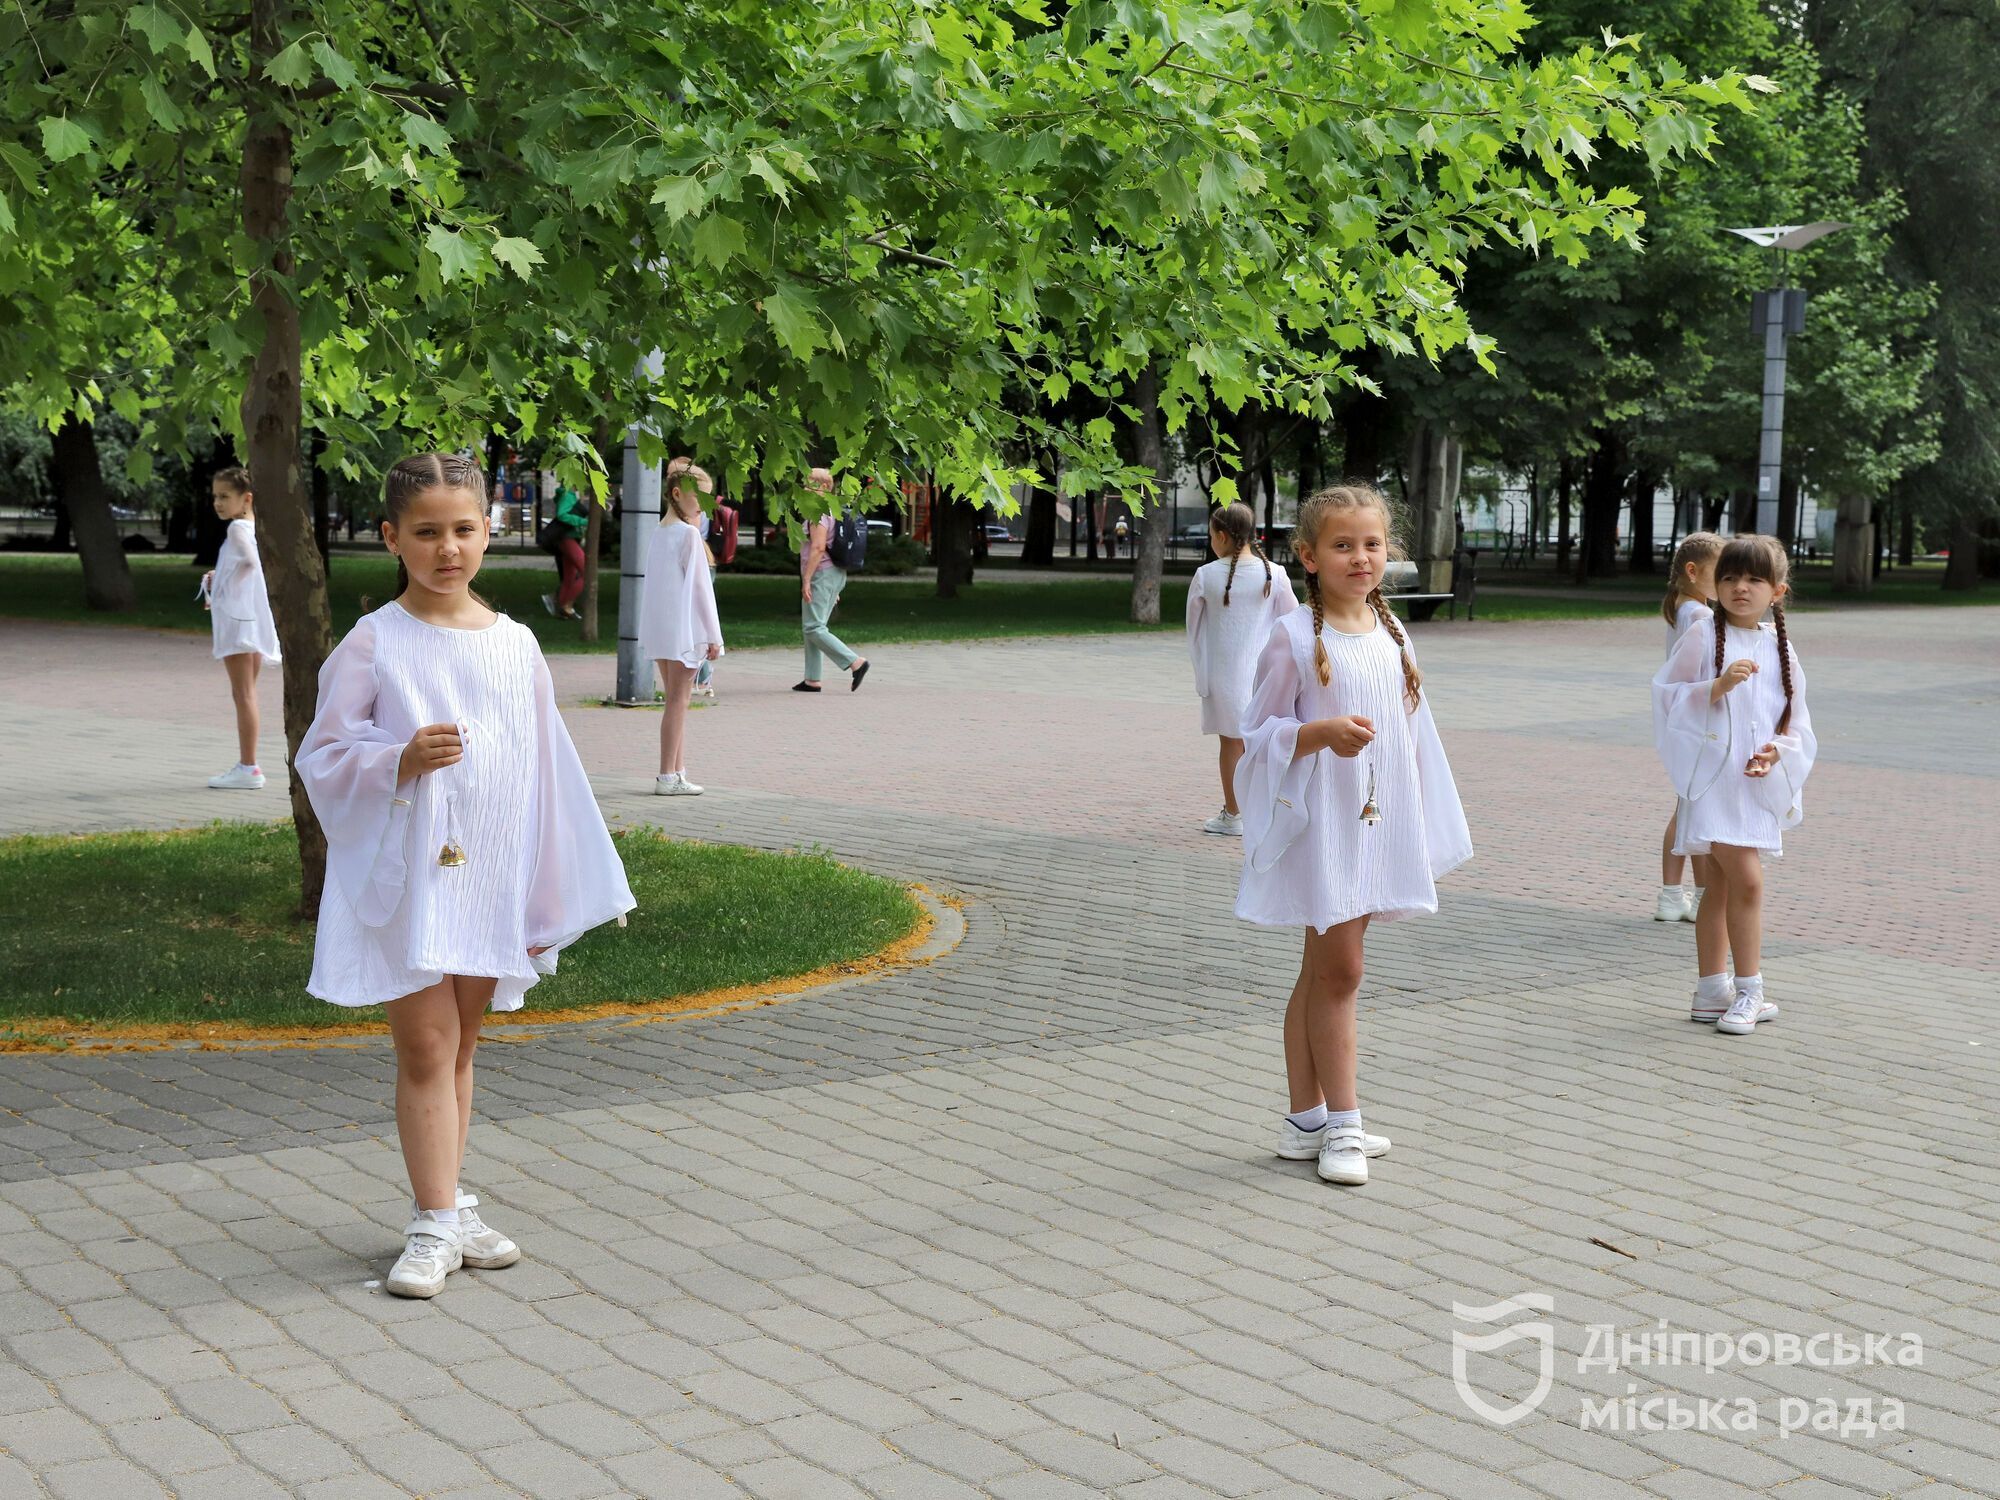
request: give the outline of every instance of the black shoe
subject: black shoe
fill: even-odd
[[[851,672],[850,691],[857,691],[861,685],[869,669],[870,663],[865,659]]]
[[[792,691],[806,693],[818,693],[822,691],[822,687],[802,680],[793,686]]]

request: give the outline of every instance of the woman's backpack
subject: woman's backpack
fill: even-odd
[[[858,572],[865,567],[867,543],[867,528],[864,520],[850,514],[844,514],[832,520],[826,554],[833,564],[848,573]]]

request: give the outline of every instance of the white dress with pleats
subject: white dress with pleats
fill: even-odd
[[[207,596],[211,618],[213,658],[220,659],[239,654],[258,654],[270,667],[280,664],[281,655],[253,523],[248,517],[230,521],[211,576]]]

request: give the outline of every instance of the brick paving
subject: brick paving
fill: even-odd
[[[469,1179],[530,1256],[506,1272],[461,1275],[430,1305],[379,1294],[404,1202],[385,1048],[0,1056],[0,1496],[1003,1496],[1783,1496],[2000,1494],[2000,1270],[1995,1269],[1994,905],[2000,894],[2000,613],[1980,609],[1813,614],[1799,633],[1824,746],[1804,825],[1771,876],[1766,969],[1783,1020],[1736,1042],[1684,1022],[1691,931],[1647,921],[1664,793],[1648,747],[1644,684],[1658,653],[1650,622],[1431,626],[1416,637],[1480,854],[1447,884],[1442,915],[1375,934],[1364,1001],[1364,1105],[1397,1145],[1366,1189],[1343,1193],[1264,1153],[1281,1092],[1276,1027],[1297,941],[1230,919],[1236,847],[1193,831],[1216,799],[1176,636],[881,648],[864,693],[793,696],[794,653],[733,654],[690,730],[701,800],[648,797],[654,717],[586,706],[609,682],[603,658],[552,662],[608,815],[771,848],[811,844],[963,900],[963,940],[936,963],[738,1015],[567,1030],[489,1048]],[[207,794],[200,779],[232,757],[223,675],[194,636],[0,623],[0,831],[83,830],[282,814],[282,794]],[[1454,1307],[1550,1294],[1554,1387],[1535,1413],[1504,1427],[1472,1411],[1452,1372]],[[1638,1337],[1675,1332],[1921,1336],[1923,1364],[1578,1367],[1598,1324]],[[1607,1430],[1598,1402],[1756,1402],[1757,1430]],[[1821,1397],[1905,1403],[1905,1431],[1778,1429]],[[1535,1384],[1534,1340],[1466,1358],[1469,1387],[1505,1407]]]

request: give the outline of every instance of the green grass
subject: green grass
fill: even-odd
[[[310,998],[304,988],[311,964],[312,928],[293,920],[299,885],[296,841],[290,825],[216,825],[195,831],[64,837],[23,836],[0,840],[0,1021],[36,1016],[127,1025],[216,1023],[312,1028],[380,1018],[380,1009],[351,1011]],[[559,973],[528,992],[529,1012],[615,1001],[645,1001],[773,980],[868,956],[914,931],[922,910],[902,887],[816,855],[778,855],[734,847],[671,842],[649,829],[619,834],[618,844],[638,905],[627,928],[602,927],[563,953]]]
[[[1141,628],[1128,622],[1130,585],[1119,578],[1018,582],[1005,570],[990,570],[955,601],[940,600],[928,578],[857,578],[848,584],[834,624],[860,650],[879,643],[1129,631],[1152,628],[1179,629],[1184,618],[1187,580],[1167,579],[1162,586],[1162,626]],[[132,615],[108,616],[89,611],[82,603],[79,567],[74,556],[0,555],[0,615],[182,629],[207,635],[207,618],[192,598],[198,574],[183,558],[142,556],[132,559],[140,606]],[[1665,578],[1627,575],[1592,582],[1585,590],[1547,570],[1504,570],[1488,562],[1482,566],[1477,617],[1492,621],[1585,619],[1655,614]],[[553,586],[553,567],[491,568],[481,573],[475,587],[494,605],[533,629],[548,653],[614,650],[619,578],[608,568],[601,580],[601,640],[592,646],[581,642],[575,626],[549,617],[538,601]],[[716,583],[725,634],[733,649],[795,645],[799,638],[799,585],[791,576],[724,575]],[[1938,565],[1891,570],[1864,600],[1834,596],[1827,564],[1807,564],[1794,577],[1801,607],[2000,604],[2000,587],[1948,593],[1938,587]],[[385,557],[334,555],[329,591],[336,633],[344,633],[358,616],[363,598],[385,599],[394,587],[394,563]]]

